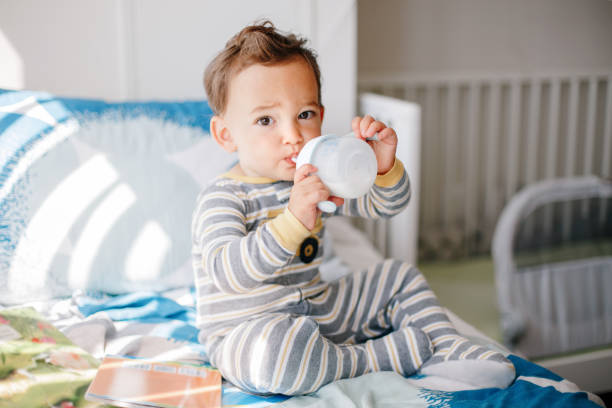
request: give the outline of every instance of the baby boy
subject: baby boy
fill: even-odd
[[[386,260],[358,274],[351,274],[332,282],[322,282],[318,268],[323,258],[322,240],[326,215],[317,208],[318,201],[332,200],[338,207],[334,214],[372,218],[391,217],[406,206],[410,197],[409,179],[401,162],[395,156],[398,137],[393,129],[369,116],[353,118],[351,126],[356,138],[366,139],[378,133],[377,141],[368,141],[378,161],[378,175],[374,185],[364,197],[347,200],[331,196],[311,164],[296,169],[294,160],[306,142],[320,136],[324,110],[321,99],[320,71],[314,53],[296,35],[280,33],[270,22],[246,27],[232,38],[207,67],[204,80],[210,106],[215,114],[209,126],[213,138],[225,151],[238,153],[238,164],[218,177],[199,195],[192,223],[193,259],[196,280],[199,339],[205,346],[211,362],[229,381],[251,392],[293,395],[311,392],[334,380],[359,376],[369,372],[387,370],[406,375],[420,372],[460,379],[478,386],[507,386],[514,378],[514,367],[503,355],[474,344],[458,334],[418,269],[399,260]]]

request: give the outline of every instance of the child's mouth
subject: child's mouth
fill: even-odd
[[[298,154],[296,153],[292,155],[285,159],[287,161],[294,166],[297,161],[297,158]]]

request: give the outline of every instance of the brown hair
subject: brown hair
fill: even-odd
[[[207,67],[204,74],[204,85],[209,104],[215,114],[222,114],[226,108],[229,85],[232,76],[246,68],[255,64],[271,65],[287,61],[298,56],[303,57],[313,70],[317,82],[318,92],[318,101],[321,105],[321,88],[320,71],[314,51],[304,46],[307,40],[292,34],[284,34],[278,31],[271,22],[267,20],[244,28],[227,42],[224,49],[213,59]]]

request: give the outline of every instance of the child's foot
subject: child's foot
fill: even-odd
[[[468,383],[479,388],[506,388],[514,379],[516,374],[513,364],[499,352],[475,344],[460,335],[449,335],[446,339],[437,344],[431,358],[422,365],[420,372],[427,375],[433,375]]]
[[[421,329],[412,326],[408,326],[390,333],[383,337],[365,342],[367,352],[371,371],[394,371],[406,376],[414,374],[423,364],[432,357],[433,347],[429,338]]]

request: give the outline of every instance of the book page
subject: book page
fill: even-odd
[[[114,402],[125,402],[135,406],[172,407],[198,408],[205,407],[221,407],[221,375],[217,370],[202,366],[196,366],[173,362],[162,362],[146,359],[112,356],[106,356],[103,361],[94,380],[87,391],[86,398]]]

